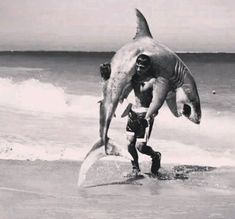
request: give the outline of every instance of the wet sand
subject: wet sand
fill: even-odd
[[[163,165],[161,170],[162,176],[161,180],[146,177],[138,180],[128,181],[121,175],[129,169],[129,164],[116,161],[110,161],[104,160],[99,162],[90,170],[83,188],[78,189],[76,185],[78,173],[81,162],[63,161],[28,161],[0,160],[0,219],[32,219],[39,218],[48,219],[55,218],[59,219],[80,218],[93,218],[97,219],[112,218],[189,218],[193,219],[204,218],[233,218],[235,214],[235,168],[227,167],[216,168],[181,166],[177,169],[177,175],[173,165]],[[148,170],[148,163],[142,164],[143,172]]]

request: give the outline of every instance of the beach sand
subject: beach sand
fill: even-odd
[[[162,180],[147,177],[137,180],[129,181],[123,177],[123,173],[130,168],[129,163],[117,161],[102,160],[92,167],[87,175],[87,179],[82,188],[77,188],[77,179],[79,168],[82,162],[66,161],[30,161],[0,160],[0,219],[30,219],[41,218],[45,219],[54,218],[60,219],[79,218],[93,218],[97,219],[112,218],[189,218],[234,218],[235,212],[235,186],[233,183],[235,179],[235,168],[228,167],[214,168],[204,167],[178,166],[176,172],[173,165],[162,165],[161,171],[162,176]],[[148,171],[149,162],[142,164],[143,171]],[[176,180],[177,173],[179,177]]]

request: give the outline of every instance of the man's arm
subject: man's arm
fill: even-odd
[[[120,104],[121,103],[125,100],[123,99],[126,99],[132,90],[133,88],[131,83],[128,83],[123,90],[121,95],[119,99]]]
[[[142,91],[140,92],[145,91],[149,89],[154,87],[153,86],[156,82],[156,78],[151,78],[151,79],[147,81],[143,81],[140,86],[140,91]]]
[[[158,110],[160,109],[163,104],[170,89],[169,82],[169,80],[163,77],[159,76],[155,81],[153,85],[153,96],[152,101],[150,105],[145,118],[148,120],[152,117],[156,116],[158,114]]]

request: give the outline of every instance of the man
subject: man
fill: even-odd
[[[138,159],[138,155],[137,150],[142,153],[151,157],[152,159],[151,171],[153,174],[157,174],[160,167],[161,154],[159,152],[155,152],[151,147],[147,145],[148,140],[150,136],[154,120],[153,116],[147,121],[145,118],[149,106],[152,101],[152,87],[155,80],[152,75],[151,60],[147,55],[142,54],[137,57],[135,66],[136,72],[132,80],[132,85],[135,95],[135,105],[129,105],[122,115],[122,117],[128,115],[128,119],[126,129],[128,144],[128,152],[132,155],[133,159],[132,164],[132,171],[131,175],[136,176],[140,173],[140,169]],[[108,80],[111,72],[111,68],[110,64],[106,63],[100,66],[101,77],[102,76],[104,80]]]

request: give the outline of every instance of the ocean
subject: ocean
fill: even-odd
[[[99,119],[98,110],[99,106],[97,102],[102,98],[102,82],[99,72],[99,65],[111,59],[113,53],[83,52],[0,52],[0,59],[0,159],[29,160],[82,160],[93,144],[98,138],[98,131]],[[156,119],[149,144],[154,148],[162,153],[162,164],[187,164],[217,166],[235,166],[235,83],[235,54],[217,53],[181,53],[178,54],[190,69],[196,81],[201,100],[202,112],[201,125],[196,125],[185,118],[175,118],[164,103]],[[125,148],[126,144],[125,135],[125,127],[126,119],[119,116],[126,105],[122,105],[117,111],[117,116],[113,120],[109,135]],[[145,161],[148,157],[141,155],[140,160]]]

